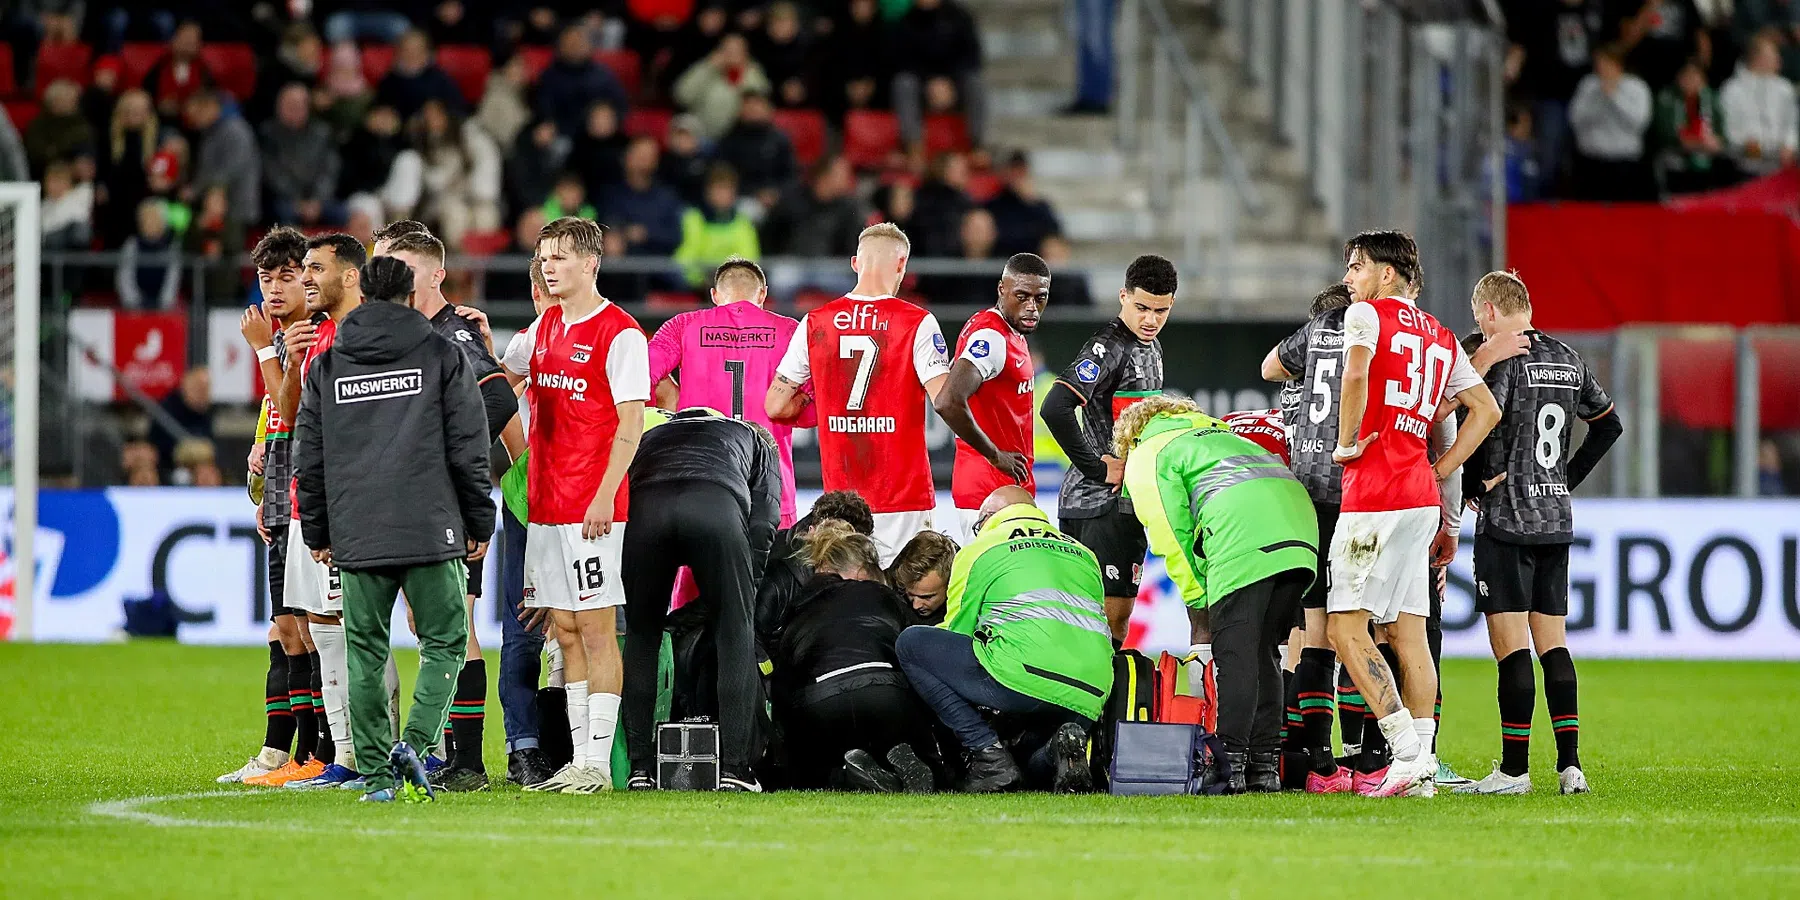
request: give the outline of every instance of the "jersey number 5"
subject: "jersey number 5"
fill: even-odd
[[[1334,393],[1328,380],[1335,376],[1339,360],[1335,358],[1322,358],[1318,361],[1311,393],[1317,398],[1315,402],[1309,405],[1307,411],[1310,422],[1315,425],[1321,425],[1330,417]]]
[[[1404,387],[1398,379],[1391,379],[1386,382],[1385,402],[1388,406],[1414,413],[1421,418],[1431,421],[1441,400],[1454,359],[1450,349],[1436,343],[1426,346],[1421,335],[1404,332],[1394,334],[1390,345],[1392,352],[1406,356],[1407,365],[1406,381]]]
[[[845,334],[839,337],[839,359],[857,358],[857,366],[845,411],[859,411],[864,407],[880,348],[870,335]]]

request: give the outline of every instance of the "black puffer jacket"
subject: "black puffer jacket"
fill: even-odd
[[[466,535],[482,541],[494,532],[496,512],[491,498],[485,411],[466,356],[413,309],[392,303],[371,301],[350,312],[342,322],[334,345],[312,363],[305,382],[295,430],[294,458],[304,539],[310,549],[332,548],[335,565],[347,569],[426,564],[464,557]]]
[[[772,657],[778,705],[804,705],[847,690],[874,684],[907,684],[897,664],[894,645],[901,630],[915,622],[912,612],[895,592],[880,582],[846,580],[832,574],[817,574],[796,599]]]

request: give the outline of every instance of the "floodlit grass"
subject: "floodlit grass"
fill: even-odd
[[[1585,769],[1596,792],[1584,797],[1557,796],[1546,714],[1540,706],[1534,752],[1536,791],[1527,797],[1370,800],[1353,796],[1125,799],[1107,797],[616,794],[584,797],[525,794],[510,786],[421,806],[359,804],[346,792],[301,793],[214,785],[214,776],[239,766],[260,741],[264,651],[138,643],[108,646],[0,646],[0,897],[203,896],[600,898],[611,896],[804,897],[1255,895],[1338,898],[1346,896],[1795,896],[1800,888],[1800,664],[1580,662]],[[1493,666],[1478,660],[1446,665],[1442,755],[1467,776],[1483,776],[1498,749]],[[497,782],[504,769],[498,702],[490,690],[487,762]]]

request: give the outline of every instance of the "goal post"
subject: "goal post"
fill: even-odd
[[[41,263],[40,186],[31,182],[0,183],[0,331],[11,331],[0,335],[0,401],[5,402],[5,421],[0,423],[0,438],[6,445],[6,479],[12,488],[11,539],[5,550],[11,581],[10,598],[0,595],[0,601],[11,600],[11,640],[31,640],[36,584],[35,536],[38,518],[39,450]]]

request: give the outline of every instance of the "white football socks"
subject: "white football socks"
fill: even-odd
[[[589,695],[588,767],[610,771],[613,747],[621,698],[619,694],[602,693]]]
[[[590,704],[587,681],[565,683],[566,707],[573,749],[572,764],[578,768],[585,767],[589,756],[590,730]]]
[[[348,696],[347,647],[343,624],[314,624],[309,627],[320,656],[322,700],[335,747],[335,763],[353,769],[355,764],[354,747],[349,723]]]
[[[554,640],[544,642],[548,661],[548,686],[555,688],[566,687],[565,676],[564,655],[558,642]]]
[[[1378,724],[1389,745],[1391,759],[1411,761],[1416,759],[1421,752],[1420,736],[1409,711],[1403,707],[1394,713],[1378,720]]]
[[[1435,742],[1437,726],[1437,721],[1429,717],[1413,719],[1414,730],[1421,744],[1421,753],[1427,755],[1435,755]]]

